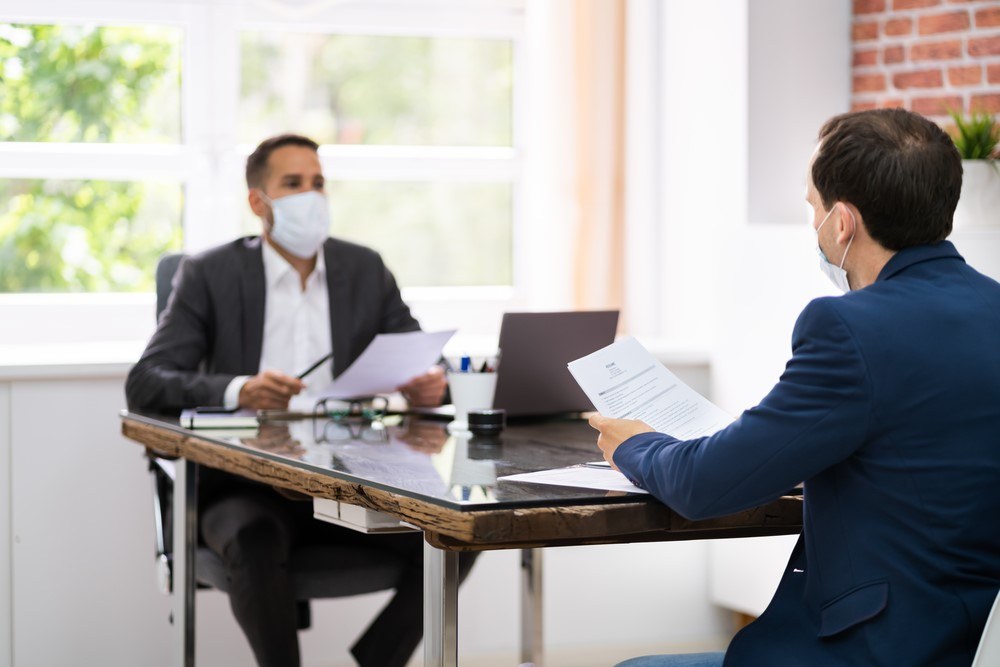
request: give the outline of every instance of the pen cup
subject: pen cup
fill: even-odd
[[[484,409],[492,408],[496,384],[497,374],[492,372],[464,372],[448,371],[447,376],[452,402],[455,408],[455,419],[449,426],[449,430],[454,430],[464,431],[468,429],[467,419],[469,410]]]

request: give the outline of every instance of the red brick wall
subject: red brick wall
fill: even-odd
[[[853,69],[852,108],[857,110],[884,107],[904,107],[940,121],[947,121],[947,109],[981,110],[1000,115],[1000,0],[853,0]]]

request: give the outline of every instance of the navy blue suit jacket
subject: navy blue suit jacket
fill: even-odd
[[[843,296],[815,299],[801,314],[793,331],[793,355],[778,383],[763,400],[720,433],[686,442],[653,432],[628,439],[613,456],[622,471],[670,507],[691,519],[718,516],[766,503],[804,480],[804,529],[773,599],[763,615],[734,638],[726,654],[725,666],[927,665],[967,667],[971,662],[990,607],[1000,585],[1000,284],[968,267],[950,242],[905,249],[892,257],[873,284]]]

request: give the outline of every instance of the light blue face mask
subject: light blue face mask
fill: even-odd
[[[836,207],[834,206],[830,210],[819,226],[816,228],[817,242],[816,250],[820,258],[820,269],[833,283],[845,293],[851,290],[846,272],[843,267],[845,261],[856,231],[856,220],[849,208],[847,209],[855,223],[855,228],[845,250],[844,255],[839,266],[832,264],[828,259],[820,246],[818,241],[819,231],[825,224]]]
[[[263,200],[270,205],[273,213],[273,222],[270,232],[270,238],[293,255],[306,260],[315,255],[329,234],[330,218],[326,196],[316,191],[308,191],[271,200],[263,191],[259,191]]]

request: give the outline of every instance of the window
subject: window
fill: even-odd
[[[455,3],[456,23],[444,29],[419,16],[417,3],[385,3],[377,10],[363,10],[364,3],[332,3],[320,13],[326,21],[304,21],[292,2],[262,10],[249,22],[237,5],[207,2],[187,4],[185,12],[171,12],[174,3],[154,3],[116,19],[103,3],[93,3],[94,21],[86,19],[88,3],[51,2],[51,19],[20,23],[0,11],[0,73],[4,86],[0,112],[0,293],[149,291],[154,258],[182,246],[193,251],[243,232],[258,233],[259,223],[249,218],[240,177],[244,156],[264,137],[289,130],[309,135],[324,145],[336,234],[380,249],[404,286],[512,285],[512,237],[517,168],[514,135],[514,66],[518,32],[516,21],[501,30],[473,12],[490,7],[508,17],[511,2]],[[432,257],[413,258],[415,246],[437,250]]]
[[[238,131],[240,142],[250,146],[269,136],[294,129],[329,147],[323,154],[344,159],[326,164],[334,234],[379,250],[403,287],[512,285],[513,170],[501,176],[485,173],[484,164],[513,161],[513,43],[512,39],[269,31],[242,31],[240,37],[241,70]],[[448,176],[440,173],[443,164],[465,163]],[[369,165],[363,172],[351,161],[352,157]],[[255,233],[260,223],[251,220],[245,227]]]
[[[140,4],[99,0],[11,0],[0,10],[0,309],[11,317],[10,305],[58,303],[100,295],[102,305],[129,291],[151,296],[153,267],[159,255],[181,249],[192,253],[261,228],[248,209],[242,175],[245,157],[261,139],[284,131],[300,132],[319,140],[329,191],[334,234],[376,248],[396,274],[409,302],[440,303],[453,297],[509,303],[517,281],[513,252],[517,231],[519,176],[518,123],[522,0],[354,1],[253,3],[228,0],[149,0]],[[135,298],[123,299],[134,312]]]
[[[142,168],[142,144],[176,144],[180,142],[180,30],[163,27],[27,24],[0,24],[0,72],[4,93],[0,98],[0,139],[35,158],[49,157],[52,176],[67,166],[58,146],[83,148],[75,157],[85,175],[87,155],[113,144],[135,144],[135,166],[127,180],[47,178],[0,178],[0,293],[37,292],[110,292],[151,291],[152,281],[149,269],[162,253],[181,248],[181,184],[158,181]]]

